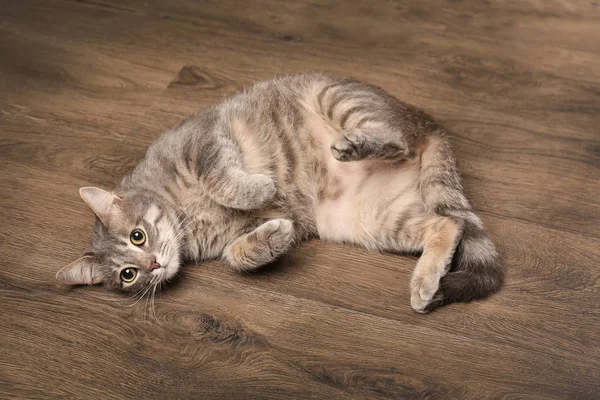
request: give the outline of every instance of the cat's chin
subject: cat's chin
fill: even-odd
[[[151,274],[155,276],[159,276],[161,281],[165,282],[169,280],[175,276],[179,268],[179,267],[178,263],[174,262],[169,262],[161,268],[154,270]]]

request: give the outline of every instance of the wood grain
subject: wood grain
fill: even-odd
[[[0,2],[0,264],[0,397],[279,399],[597,398],[600,387],[600,133],[600,5],[592,1],[523,1],[517,2],[439,1],[362,3],[323,1],[274,2],[118,0]],[[186,267],[182,279],[167,288],[152,308],[98,288],[68,289],[53,280],[57,270],[80,254],[89,240],[92,217],[77,195],[78,187],[91,184],[110,188],[141,159],[148,145],[162,132],[190,113],[215,103],[254,82],[281,74],[310,70],[325,71],[365,79],[428,111],[451,130],[467,193],[495,239],[508,270],[508,283],[501,293],[483,302],[450,305],[428,316],[415,315],[409,307],[408,280],[416,259],[312,241],[256,274],[232,274],[220,261]]]

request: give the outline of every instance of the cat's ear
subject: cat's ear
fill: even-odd
[[[110,219],[116,215],[119,211],[119,206],[121,199],[117,196],[107,191],[94,187],[83,187],[78,191],[81,197],[97,216],[104,225],[107,225]]]
[[[90,285],[97,284],[102,282],[102,276],[100,272],[100,266],[93,256],[87,255],[77,259],[77,260],[61,269],[56,275],[57,280],[63,283],[71,285]]]

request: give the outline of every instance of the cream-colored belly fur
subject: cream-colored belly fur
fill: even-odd
[[[381,240],[375,240],[376,237],[393,230],[396,218],[409,208],[419,207],[421,203],[417,183],[419,169],[418,160],[391,163],[384,161],[369,160],[342,162],[335,159],[330,151],[330,143],[324,143],[323,153],[328,172],[327,191],[330,195],[320,200],[316,205],[315,214],[319,236],[323,239],[332,241],[358,243],[373,249],[381,246]]]

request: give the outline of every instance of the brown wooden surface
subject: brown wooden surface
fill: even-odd
[[[269,399],[498,398],[598,398],[600,389],[600,4],[594,1],[478,1],[348,2],[306,1],[270,2],[161,0],[5,1],[0,7],[0,397]],[[487,301],[449,306],[427,316],[417,315],[409,307],[408,281],[415,258],[374,254],[358,249],[312,241],[298,248],[282,261],[259,274],[235,275],[218,262],[185,268],[184,276],[157,299],[155,310],[99,288],[66,290],[53,280],[57,270],[81,254],[90,238],[92,216],[76,192],[81,185],[111,187],[136,164],[154,138],[189,112],[215,103],[244,86],[275,75],[312,70],[349,74],[379,85],[403,99],[424,108],[451,129],[467,193],[495,239],[509,272],[505,290]]]

